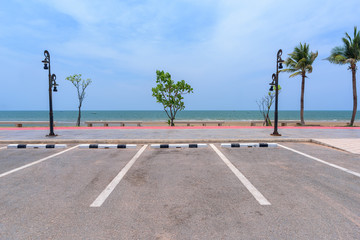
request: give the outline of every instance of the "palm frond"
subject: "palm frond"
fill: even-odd
[[[318,52],[314,53],[310,52],[310,48],[309,44],[304,43],[303,45],[300,41],[299,45],[295,47],[293,52],[289,54],[289,58],[286,59],[285,63],[288,68],[289,69],[284,70],[284,72],[296,72],[293,74],[289,76],[292,77],[308,72],[311,73],[312,71],[312,65],[318,55]]]
[[[331,51],[331,55],[327,58],[325,59],[327,60],[331,63],[338,64],[345,64],[346,59],[345,52],[346,51],[345,47],[334,47]]]
[[[306,70],[308,73],[312,73],[313,67],[311,65],[307,65],[306,68]]]
[[[327,60],[332,63],[339,64],[344,64],[348,63],[352,64],[355,63],[360,60],[360,34],[357,30],[357,27],[354,27],[354,34],[353,38],[347,33],[345,33],[345,37],[342,38],[343,46],[339,46],[332,49],[331,54],[326,60]]]
[[[297,71],[296,69],[292,68],[286,68],[288,69],[283,69],[278,72],[287,72],[291,73]]]
[[[296,72],[290,75],[289,78],[294,77],[300,75],[302,75],[302,71],[297,71],[299,72]]]

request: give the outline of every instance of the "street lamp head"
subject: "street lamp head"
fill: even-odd
[[[270,89],[268,90],[272,92],[274,89],[273,90],[273,85],[271,85]]]
[[[46,57],[45,58],[42,62],[43,64],[44,62],[44,68],[45,70],[49,69],[47,64],[49,63],[49,62]]]
[[[279,64],[279,69],[283,69],[283,66],[281,61]]]
[[[279,65],[279,69],[282,69],[283,67],[283,65],[281,65],[285,62],[281,57],[280,55],[278,58]]]
[[[53,89],[54,92],[57,92],[57,88],[58,84],[56,82],[56,76],[57,75],[53,74],[51,76],[51,83],[54,88]]]

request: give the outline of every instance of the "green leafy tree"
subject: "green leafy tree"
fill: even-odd
[[[345,33],[346,37],[342,38],[344,46],[339,46],[332,49],[330,57],[327,58],[328,61],[335,64],[341,64],[339,65],[350,64],[348,69],[352,71],[352,75],[353,97],[353,110],[351,119],[349,125],[353,127],[357,110],[357,96],[356,81],[357,63],[360,59],[360,36],[358,30],[357,32],[357,27],[354,27],[354,35],[352,39],[349,34]]]
[[[287,58],[285,62],[287,68],[280,71],[292,73],[289,77],[294,77],[299,75],[302,77],[301,90],[301,100],[300,98],[301,106],[300,115],[301,121],[301,125],[305,125],[304,116],[304,102],[305,82],[305,78],[307,78],[307,73],[312,73],[313,68],[312,65],[318,55],[318,52],[314,53],[309,51],[309,45],[305,43],[304,44],[300,43],[299,45],[295,47],[293,52],[289,54],[289,58]]]
[[[193,88],[183,80],[179,81],[175,83],[171,78],[170,74],[166,72],[157,70],[156,72],[157,76],[156,80],[157,86],[152,89],[152,96],[156,98],[157,102],[162,104],[167,115],[170,121],[170,125],[174,127],[174,120],[178,111],[185,109],[185,106],[183,101],[183,95],[188,94],[193,92]]]
[[[66,78],[66,80],[70,81],[76,88],[77,90],[79,102],[78,109],[79,109],[77,122],[76,125],[76,126],[80,126],[81,113],[81,109],[83,101],[85,97],[85,89],[92,83],[91,79],[86,79],[86,80],[81,78],[82,75],[80,74],[76,74]]]

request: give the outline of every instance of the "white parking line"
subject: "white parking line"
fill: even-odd
[[[0,150],[8,148],[5,146],[4,147],[0,147]]]
[[[259,192],[243,174],[226,158],[225,155],[212,144],[209,145],[213,148],[213,149],[219,156],[230,169],[237,177],[248,190],[259,203],[261,205],[271,205],[271,203]]]
[[[52,158],[54,157],[62,154],[78,147],[79,146],[75,146],[71,148],[70,148],[55,154],[49,156],[36,161],[25,165],[9,171],[4,173],[0,174],[0,178],[6,176],[10,174],[21,170],[37,164]]]
[[[303,156],[307,157],[316,161],[327,165],[340,170],[346,172],[355,176],[360,177],[360,173],[355,172],[337,165],[330,163],[315,157],[309,155],[296,150],[279,144],[277,145],[279,146],[290,151],[297,153]]]
[[[148,145],[144,145],[136,154],[126,165],[110,183],[96,199],[90,206],[91,207],[101,207],[101,206],[105,201],[111,193],[116,187],[120,182],[125,175],[131,167],[136,161],[144,151]]]

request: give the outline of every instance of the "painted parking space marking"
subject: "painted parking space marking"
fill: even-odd
[[[271,203],[259,192],[243,174],[229,161],[221,151],[217,149],[215,145],[211,144],[210,143],[211,148],[215,151],[224,162],[237,177],[241,182],[248,190],[258,202],[261,205],[271,205]]]
[[[70,151],[78,147],[78,146],[79,145],[75,146],[60,152],[49,156],[33,162],[20,167],[14,169],[4,173],[0,174],[0,178],[24,169],[40,163],[45,161],[62,154],[66,152]]]
[[[148,145],[144,145],[136,154],[126,165],[110,183],[96,199],[90,206],[91,207],[101,207],[102,205],[108,197],[120,182],[125,175],[132,166],[140,156],[145,150],[146,149]]]
[[[360,173],[353,171],[343,167],[339,166],[335,164],[330,163],[320,159],[307,154],[296,150],[279,144],[277,145],[283,148],[301,155],[316,161],[332,167],[340,170],[358,177],[360,177]]]

